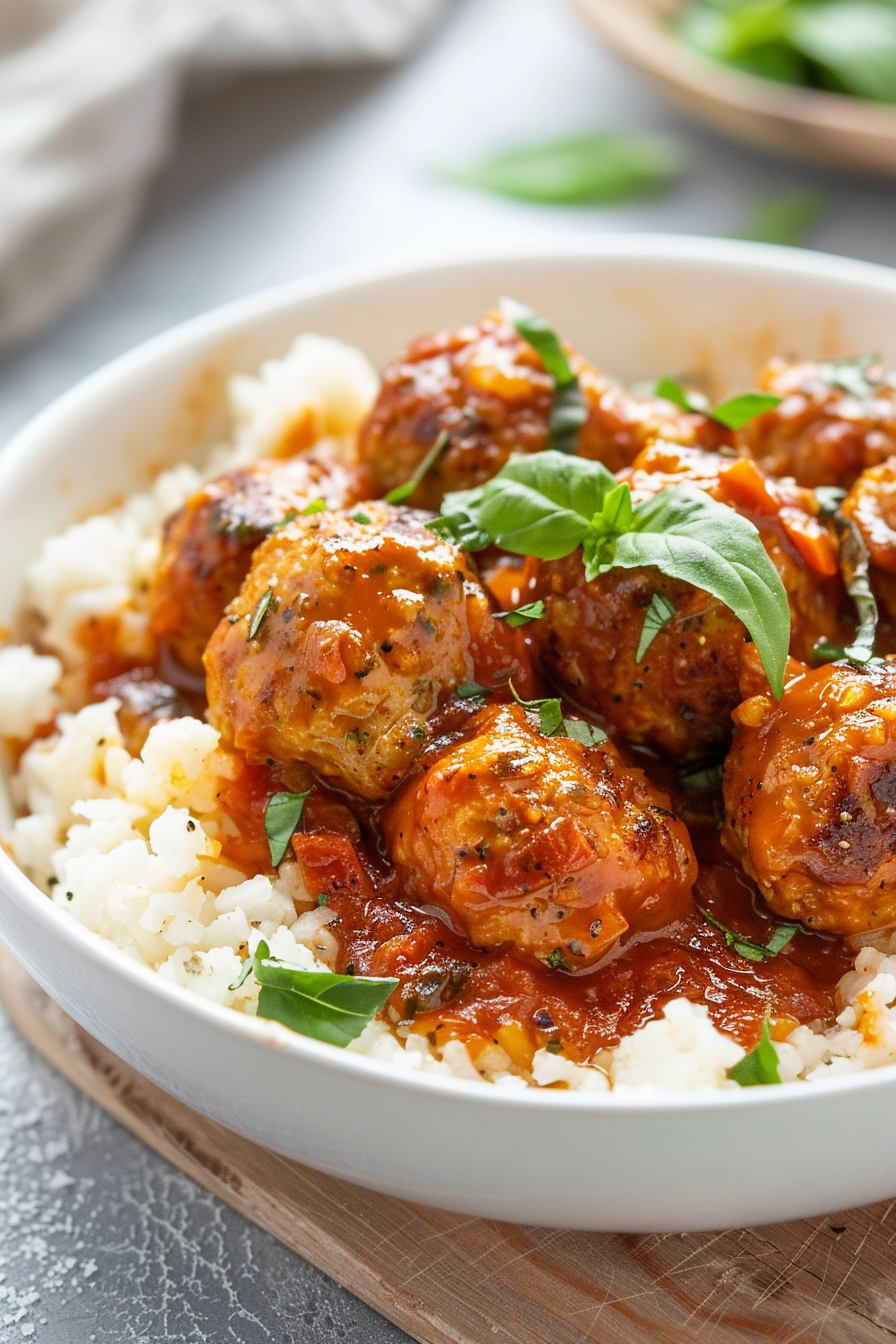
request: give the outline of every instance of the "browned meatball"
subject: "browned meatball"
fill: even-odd
[[[437,509],[445,492],[478,485],[497,473],[512,453],[533,453],[545,448],[554,382],[538,356],[500,314],[488,314],[479,325],[420,338],[390,364],[384,372],[381,393],[360,434],[360,455],[376,482],[376,493],[385,493],[409,479],[443,429],[451,440],[414,495],[414,503]],[[589,407],[589,419],[580,432],[579,452],[616,470],[629,464],[644,445],[658,436],[716,447],[730,438],[726,431],[701,415],[685,413],[660,398],[637,398],[610,382],[575,354],[570,355]]]
[[[428,530],[425,515],[375,502],[351,515],[336,510],[298,519],[266,540],[255,552],[248,577],[212,637],[205,655],[210,716],[227,740],[254,759],[272,758],[280,763],[304,762],[327,778],[370,800],[384,797],[396,786],[423,748],[430,718],[461,682],[495,685],[500,675],[526,678],[516,653],[523,643],[492,615],[491,605],[466,556]]]
[[[777,357],[759,374],[759,387],[784,398],[780,406],[751,421],[738,435],[738,443],[772,475],[794,477],[803,487],[840,486],[848,488],[864,468],[878,463],[896,451],[896,385],[880,380],[869,398],[860,398],[825,380],[823,367],[815,362],[789,362]],[[881,370],[869,370],[874,382]]]
[[[725,767],[724,789],[726,812],[725,845],[757,883],[773,911],[811,927],[844,935],[892,925],[896,919],[896,664],[890,662],[861,668],[835,664],[790,679],[780,703],[761,693],[744,701],[735,712],[736,734]]]
[[[382,825],[404,893],[416,904],[439,906],[474,945],[484,948],[510,947],[518,957],[568,970],[590,967],[602,958],[626,930],[656,929],[676,918],[688,905],[697,867],[686,828],[669,812],[669,798],[651,785],[641,771],[627,768],[609,742],[592,748],[565,737],[544,737],[532,717],[517,704],[487,707],[475,715],[463,737],[404,785],[383,814]]]
[[[361,482],[343,467],[307,456],[283,460],[262,461],[228,473],[208,483],[165,522],[161,560],[150,595],[150,624],[153,635],[170,646],[180,663],[189,671],[201,676],[203,652],[228,603],[235,597],[248,571],[255,548],[276,527],[321,497],[329,507],[340,507],[360,497]]]
[[[739,701],[738,679],[741,655],[748,634],[739,619],[717,599],[654,568],[611,571],[587,583],[581,552],[541,565],[531,591],[546,602],[546,617],[529,627],[546,672],[560,689],[620,731],[629,742],[651,745],[677,761],[699,760],[725,750],[732,736],[731,713]],[[817,518],[814,497],[784,482],[767,481],[754,463],[658,443],[638,457],[629,478],[636,503],[672,483],[691,483],[753,521],[789,595],[792,622],[791,647],[804,659],[818,640],[839,643],[852,631],[852,610],[837,574],[836,552],[827,524]],[[655,637],[639,665],[636,658],[644,620],[655,594],[667,600],[675,612]]]

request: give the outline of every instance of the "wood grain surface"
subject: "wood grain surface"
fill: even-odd
[[[134,1072],[69,1019],[4,951],[0,957],[0,995],[14,1023],[33,1046],[75,1084],[163,1156],[425,1344],[626,1344],[757,1341],[872,1344],[896,1340],[896,1201],[809,1221],[722,1233],[615,1236],[513,1226],[424,1208],[375,1194],[312,1171],[248,1141],[190,1110]],[[750,1179],[732,1167],[732,1180]]]

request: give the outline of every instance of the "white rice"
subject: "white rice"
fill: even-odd
[[[249,1015],[256,1011],[258,987],[253,976],[232,990],[244,960],[264,938],[274,955],[309,970],[332,970],[339,951],[330,913],[304,890],[297,864],[285,862],[276,879],[239,870],[220,857],[231,823],[216,804],[222,781],[232,776],[236,764],[211,726],[189,717],[153,725],[139,759],[124,749],[114,698],[58,717],[55,731],[26,748],[12,786],[21,812],[6,840],[17,864],[54,902],[99,936],[190,992]],[[0,648],[0,737],[27,740],[59,713],[59,679],[85,659],[76,632],[86,618],[106,619],[114,646],[132,658],[150,657],[146,594],[159,558],[161,522],[207,479],[236,465],[291,452],[298,438],[321,444],[336,457],[350,460],[358,425],[377,395],[377,377],[362,353],[328,338],[305,335],[282,360],[265,363],[258,376],[233,378],[229,392],[234,438],[214,450],[202,470],[183,464],[161,474],[149,490],[50,539],[28,570],[25,603],[41,624],[42,655],[25,644]],[[706,1006],[679,998],[666,1006],[662,1016],[584,1065],[542,1048],[528,1070],[520,1069],[497,1044],[474,1057],[459,1040],[437,1049],[412,1029],[374,1021],[348,1049],[398,1068],[485,1081],[507,1088],[534,1086],[597,1092],[691,1091],[738,1087],[727,1075],[744,1050],[712,1024]],[[835,1027],[823,1032],[802,1025],[776,1046],[782,1080],[815,1079],[896,1063],[896,933],[862,939],[853,969],[838,985],[839,1016]]]

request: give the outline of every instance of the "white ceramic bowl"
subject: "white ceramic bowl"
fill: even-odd
[[[896,1195],[896,1068],[821,1083],[673,1096],[591,1096],[535,1090],[506,1092],[486,1085],[401,1073],[298,1035],[285,1046],[268,1025],[194,997],[117,952],[50,903],[0,851],[0,934],[15,956],[66,1011],[122,1058],[191,1106],[239,1132],[313,1166],[391,1194],[475,1215],[538,1224],[630,1232],[718,1228],[818,1214]],[[0,621],[12,621],[25,567],[47,534],[145,483],[152,470],[199,450],[220,427],[222,381],[234,370],[252,370],[307,328],[360,344],[380,366],[414,334],[475,319],[501,294],[513,294],[546,315],[589,357],[627,381],[686,372],[713,375],[722,390],[748,387],[758,363],[774,352],[830,356],[876,350],[896,363],[896,272],[817,254],[700,239],[649,237],[580,241],[535,255],[469,260],[416,270],[325,278],[280,289],[225,308],[165,334],[109,365],[48,408],[0,454]]]

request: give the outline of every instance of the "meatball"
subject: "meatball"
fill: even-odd
[[[360,434],[360,458],[371,471],[378,493],[385,493],[408,480],[443,430],[451,440],[416,492],[413,502],[437,509],[445,492],[475,486],[495,475],[513,453],[533,453],[545,448],[554,383],[538,356],[500,314],[490,314],[478,325],[420,338],[385,369],[380,395]],[[579,451],[584,456],[605,462],[613,471],[629,464],[644,444],[661,434],[678,441],[716,447],[731,436],[702,415],[683,412],[660,398],[638,399],[611,383],[575,354],[570,357],[589,407],[589,419],[580,432]]]
[[[856,525],[867,547],[871,561],[870,574],[873,590],[892,620],[896,620],[896,456],[879,465],[865,470],[852,487],[841,507],[841,512]]]
[[[165,522],[160,563],[150,594],[150,628],[154,637],[168,644],[181,664],[190,672],[201,676],[203,652],[228,603],[235,597],[249,569],[254,548],[276,527],[320,497],[331,507],[340,507],[359,497],[360,484],[343,468],[308,456],[285,460],[262,461],[228,473],[207,484]]]
[[[783,398],[781,405],[751,421],[738,435],[738,444],[774,476],[791,476],[804,487],[837,486],[848,488],[864,468],[878,463],[896,452],[896,385],[873,376],[881,371],[870,370],[874,385],[872,394],[863,399],[826,380],[824,366],[815,362],[789,362],[779,358],[771,361],[759,376],[759,387]]]
[[[650,745],[676,761],[697,761],[725,751],[733,733],[730,715],[740,700],[738,676],[747,630],[730,609],[709,594],[651,568],[611,571],[587,582],[581,552],[539,566],[531,592],[545,601],[546,617],[529,628],[547,676],[572,699],[618,729],[629,742]],[[791,646],[799,656],[806,659],[817,641],[843,643],[853,612],[837,572],[836,550],[828,525],[818,518],[815,497],[789,483],[766,480],[754,463],[659,443],[640,455],[628,477],[636,504],[669,484],[688,483],[736,509],[756,525],[783,582],[791,605]],[[674,612],[657,634],[639,664],[637,656],[645,618],[655,596]]]
[[[889,661],[860,668],[839,663],[790,677],[780,704],[764,694],[750,696],[735,711],[736,732],[724,773],[725,845],[755,881],[773,911],[813,928],[845,936],[890,925],[896,921],[896,664]]]
[[[256,549],[247,578],[212,637],[205,654],[210,718],[226,739],[253,758],[306,763],[328,779],[369,800],[383,798],[398,783],[424,747],[428,720],[462,682],[495,685],[501,676],[526,676],[516,650],[526,651],[521,639],[493,616],[489,600],[466,556],[427,529],[427,515],[375,502],[351,515],[336,510],[298,518]]]
[[[571,738],[545,737],[521,705],[492,705],[476,713],[463,736],[406,783],[384,811],[382,825],[403,893],[415,904],[439,906],[474,945],[483,948],[510,947],[519,958],[569,971],[590,967],[602,958],[626,930],[657,929],[688,907],[697,866],[686,828],[669,811],[669,798],[651,785],[641,771],[627,768],[609,742],[590,748]]]

